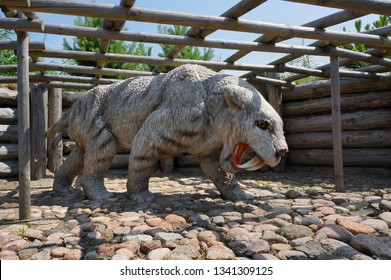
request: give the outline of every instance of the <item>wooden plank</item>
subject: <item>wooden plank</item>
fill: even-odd
[[[17,105],[17,92],[16,90],[12,90],[5,87],[0,87],[0,104],[5,105]]]
[[[62,133],[58,133],[54,138],[50,137],[47,139],[48,155],[48,169],[54,173],[58,166],[62,164],[62,149],[63,151],[62,142]],[[61,117],[62,113],[62,89],[53,88],[48,90],[48,127],[50,127]]]
[[[344,166],[351,166],[374,167],[380,168],[384,167],[391,168],[391,149],[384,148],[378,149],[362,148],[357,149],[344,149],[343,154]],[[289,165],[312,166],[333,166],[333,153],[332,149],[292,149],[288,154],[287,161]]]
[[[18,161],[16,160],[6,160],[4,161],[0,161],[0,177],[13,177],[18,176]]]
[[[324,81],[316,81],[311,83],[298,85],[293,89],[283,90],[283,100],[286,101],[300,100],[330,96],[330,80]],[[370,91],[374,91],[389,90],[391,87],[391,78],[385,77],[369,82],[367,80],[355,79],[342,79],[340,82],[341,92],[345,94],[350,93],[356,93]]]
[[[1,161],[13,159],[17,159],[18,157],[18,146],[17,144],[9,143],[2,143],[0,146],[0,159]]]
[[[31,118],[30,116],[31,124],[31,180],[38,180],[44,178],[46,174],[46,140],[43,135],[47,128],[46,120],[47,118],[47,90],[40,87],[36,84],[30,84],[31,94],[30,101],[31,99]]]
[[[343,130],[354,130],[385,129],[390,127],[391,119],[391,109],[378,109],[376,110],[364,110],[345,113],[341,115],[341,124]],[[287,133],[320,132],[329,132],[333,130],[331,124],[332,120],[331,115],[327,114],[328,115],[318,115],[284,118],[284,128]]]
[[[173,24],[198,27],[206,27],[216,29],[247,32],[260,34],[270,34],[278,36],[298,37],[316,39],[344,43],[361,43],[380,48],[391,47],[391,40],[377,35],[359,34],[352,32],[347,32],[292,25],[233,19],[223,17],[192,14],[167,11],[155,10],[134,7],[130,9],[123,7],[104,4],[89,3],[61,2],[50,0],[32,0],[32,6],[24,9],[30,11],[53,13],[70,15],[117,19],[122,20],[130,20],[144,22],[150,22],[164,24]],[[7,6],[11,9],[15,7]]]
[[[16,50],[17,48],[17,43],[16,41],[8,40],[0,40],[0,50]],[[38,41],[30,41],[29,44],[29,50],[44,50],[45,48],[44,42]]]
[[[342,138],[341,131],[342,133],[341,120],[340,83],[339,76],[339,70],[338,57],[330,56],[330,72],[331,96],[332,118],[333,149],[334,167],[334,174],[335,186],[337,191],[341,191],[345,189],[344,182],[343,163],[342,142]]]
[[[363,93],[349,94],[343,94],[341,97],[341,110],[344,111],[373,109],[386,108],[391,108],[391,90],[389,91],[367,92]],[[285,117],[302,116],[307,116],[317,114],[326,114],[331,112],[331,97],[323,97],[325,98],[309,99],[300,101],[284,102],[283,111]]]
[[[308,4],[324,6],[333,8],[337,8],[350,10],[364,12],[368,13],[372,13],[391,16],[391,6],[389,0],[353,0],[355,1],[349,0],[321,0],[323,1],[315,0],[284,0],[286,1],[303,3]]]
[[[0,124],[0,142],[4,143],[5,142],[17,142],[18,138],[18,129],[17,125],[6,125]]]
[[[18,69],[18,153],[18,165],[19,187],[19,218],[22,220],[31,218],[31,204],[30,181],[31,177],[30,170],[30,115],[29,92],[29,66],[28,62],[29,56],[29,35],[25,32],[17,32],[17,37],[18,47],[17,51]]]
[[[382,130],[371,130],[349,131],[342,131],[342,144],[343,148],[386,148],[391,147],[391,129],[384,129]],[[287,134],[286,137],[288,145],[290,149],[305,149],[328,148],[332,148],[332,132],[304,132],[306,133]]]
[[[15,108],[0,108],[0,123],[3,124],[16,124],[17,122],[17,109]]]

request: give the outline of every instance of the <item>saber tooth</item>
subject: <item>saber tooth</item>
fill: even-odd
[[[245,163],[237,166],[240,167],[238,168],[245,169],[250,168],[256,165],[260,162],[263,162],[263,160],[257,155],[252,158],[252,159]]]
[[[254,166],[253,166],[244,170],[248,171],[254,171],[259,169],[263,167],[264,166],[265,166],[264,162],[262,161],[260,162]]]

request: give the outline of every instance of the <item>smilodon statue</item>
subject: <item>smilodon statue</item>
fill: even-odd
[[[234,201],[252,199],[253,195],[241,189],[240,185],[232,175],[241,169],[256,170],[265,165],[276,166],[288,150],[283,130],[283,123],[279,115],[253,86],[235,76],[220,74],[198,65],[183,65],[166,74],[132,78],[107,86],[96,87],[75,102],[52,127],[45,132],[45,137],[52,136],[66,128],[77,146],[55,173],[53,189],[59,192],[72,189],[71,185],[76,175],[89,200],[105,200],[113,195],[104,187],[104,179],[113,158],[119,148],[125,148],[130,150],[128,170],[127,189],[130,199],[137,201],[150,201],[155,197],[148,189],[149,178],[155,170],[159,159],[176,156],[185,153],[196,155],[205,174],[215,185],[223,197]],[[255,156],[243,164],[245,156],[251,152]]]

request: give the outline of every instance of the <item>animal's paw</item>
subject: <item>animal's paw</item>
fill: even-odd
[[[101,190],[90,191],[86,192],[87,197],[89,200],[102,201],[112,198],[115,195],[104,189],[99,189]]]
[[[254,199],[254,195],[248,192],[238,188],[239,189],[235,189],[224,195],[225,198],[231,200],[235,202],[238,201],[249,200]]]
[[[58,195],[64,196],[68,196],[77,194],[78,192],[75,188],[70,185],[66,184],[65,185],[59,184],[54,184],[53,187],[53,192]]]
[[[135,202],[140,203],[150,202],[154,200],[155,199],[155,195],[152,193],[148,191],[144,191],[139,193],[133,194],[129,194],[130,199]]]

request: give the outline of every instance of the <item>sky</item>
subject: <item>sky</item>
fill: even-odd
[[[248,13],[241,17],[241,19],[251,20],[255,20],[264,22],[300,25],[316,19],[333,13],[340,10],[329,8],[302,4],[279,0],[269,0]],[[146,8],[160,10],[167,10],[179,12],[217,16],[221,14],[239,2],[239,0],[163,0],[136,0],[135,7]],[[252,41],[261,35],[260,34],[229,31],[218,31],[207,37],[213,39],[223,39],[245,41]],[[31,33],[31,40],[44,41],[46,48],[58,49],[62,49],[63,37],[72,43],[72,37],[45,34]],[[285,54],[253,52],[237,61],[241,63],[262,64],[267,64],[284,55]],[[76,16],[58,15],[39,13],[40,18],[47,23],[73,25]],[[134,22],[127,21],[125,26],[128,31],[152,33],[157,33],[157,24]],[[232,50],[215,49],[215,56],[214,60],[222,61],[236,51]],[[354,20],[335,26],[328,28],[341,31],[344,26],[348,31],[355,31],[354,24]],[[291,45],[307,45],[313,41],[309,39],[292,39],[281,43]],[[313,57],[315,67],[328,62],[328,58],[322,57]],[[363,24],[370,23],[379,18],[379,15],[369,15],[363,18]],[[103,4],[117,5],[121,0],[97,0],[93,2]],[[156,56],[162,49],[156,44],[149,44],[153,47],[152,55]],[[76,0],[79,2],[92,2],[89,0]],[[53,61],[53,59],[46,59],[46,61]]]

